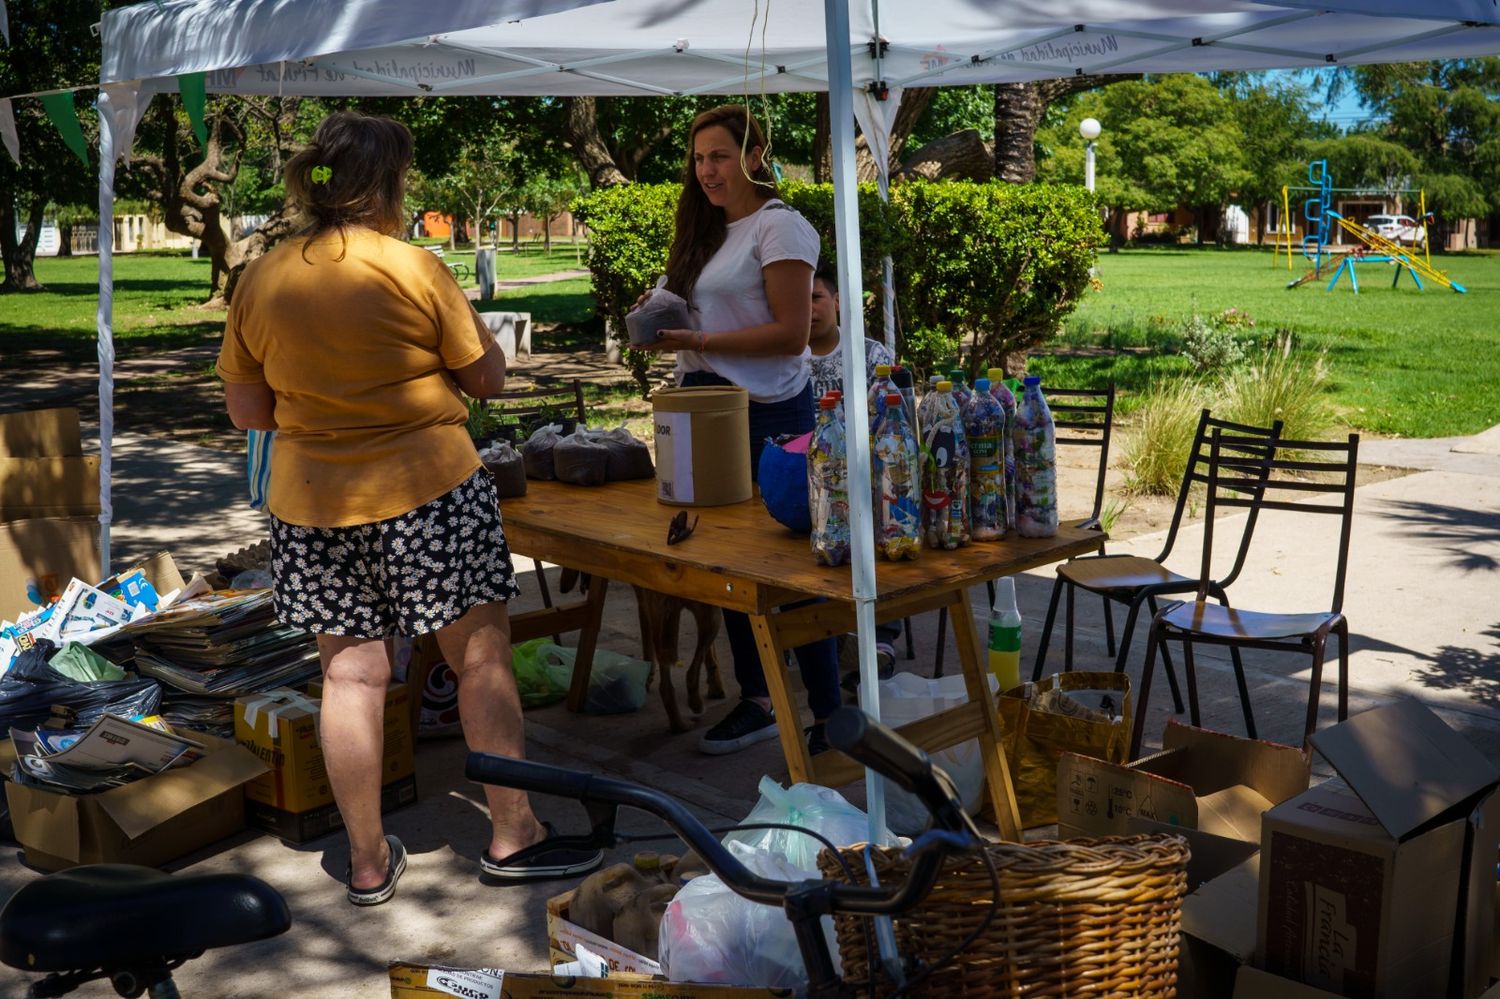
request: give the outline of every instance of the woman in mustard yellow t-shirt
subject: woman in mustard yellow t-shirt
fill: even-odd
[[[347,898],[356,905],[376,905],[392,896],[407,859],[398,838],[384,834],[380,812],[382,719],[391,670],[384,639],[398,631],[410,636],[432,633],[458,678],[460,714],[472,750],[523,756],[522,718],[511,663],[507,601],[518,593],[494,488],[466,432],[463,393],[479,398],[499,393],[506,375],[505,358],[445,266],[433,254],[390,236],[404,226],[404,187],[414,145],[404,124],[342,111],[321,122],[310,145],[287,162],[285,187],[307,220],[306,230],[247,266],[234,293],[217,368],[236,427],[277,431],[268,500],[276,608],[282,620],[316,633],[324,674],[321,737],[332,789],[351,843]],[[534,816],[525,793],[486,786],[493,834],[479,861],[483,873],[506,881],[581,874],[600,865],[602,852],[574,849]]]

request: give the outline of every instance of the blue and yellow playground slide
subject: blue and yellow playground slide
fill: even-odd
[[[1331,207],[1332,186],[1325,159],[1309,163],[1309,180],[1317,194],[1303,202],[1307,229],[1302,241],[1302,255],[1314,264],[1308,272],[1287,284],[1288,289],[1299,287],[1320,278],[1331,269],[1332,277],[1325,290],[1330,292],[1346,273],[1353,291],[1359,293],[1357,266],[1382,263],[1394,269],[1392,288],[1396,287],[1403,271],[1409,273],[1418,290],[1425,290],[1423,279],[1461,293],[1466,293],[1466,288],[1436,269],[1413,249],[1404,247],[1345,217]],[[1346,233],[1355,240],[1354,246],[1340,252],[1331,251],[1330,238],[1337,230]],[[1288,267],[1292,250],[1288,245]],[[1287,189],[1283,188],[1284,206]]]

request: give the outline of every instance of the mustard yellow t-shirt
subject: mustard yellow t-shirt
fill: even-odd
[[[246,267],[233,297],[216,371],[226,382],[267,384],[275,394],[276,437],[268,502],[269,509],[281,521],[298,526],[339,527],[369,523],[404,514],[450,491],[481,466],[464,426],[468,411],[449,371],[476,362],[484,353],[477,316],[446,266],[430,252],[366,229],[350,228],[346,244],[337,231],[314,238],[287,240]]]

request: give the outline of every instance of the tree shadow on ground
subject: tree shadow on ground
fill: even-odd
[[[1500,708],[1500,625],[1496,625],[1478,634],[1493,640],[1489,652],[1476,648],[1448,645],[1441,647],[1431,661],[1418,666],[1413,672],[1413,678],[1424,686],[1438,690],[1455,690],[1464,692],[1476,703],[1487,708]]]
[[[1500,512],[1482,510],[1425,502],[1391,500],[1382,503],[1387,515],[1411,525],[1417,531],[1431,538],[1434,543],[1449,552],[1456,567],[1466,572],[1492,572],[1500,568],[1500,558],[1477,549],[1484,547],[1500,548]]]

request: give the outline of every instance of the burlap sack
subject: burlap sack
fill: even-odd
[[[1003,736],[1003,744],[1015,788],[1023,829],[1056,823],[1056,772],[1061,753],[1072,752],[1120,764],[1127,762],[1132,716],[1131,690],[1128,675],[1112,672],[1074,672],[1055,674],[1038,683],[1025,683],[1002,693],[997,700]]]

